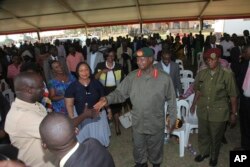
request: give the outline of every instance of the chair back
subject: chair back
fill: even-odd
[[[7,89],[9,89],[9,86],[5,80],[6,79],[2,79],[0,82],[0,89],[2,92]]]
[[[184,70],[184,69],[183,65],[179,65],[179,69],[180,71],[183,70]]]
[[[184,119],[185,122],[185,119],[189,112],[190,108],[190,106],[186,100],[177,100],[177,118],[182,119]]]
[[[194,79],[192,78],[181,78],[182,89],[184,90],[184,93],[194,81]]]
[[[12,89],[7,89],[2,92],[3,96],[7,99],[5,100],[8,100],[10,104],[14,101],[14,93],[10,90]]]
[[[176,59],[175,61],[178,65],[182,65],[183,67],[183,61],[179,59]]]
[[[183,78],[193,78],[193,72],[190,70],[181,70],[180,73],[180,77]]]

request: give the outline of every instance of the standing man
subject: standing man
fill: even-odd
[[[59,167],[115,167],[113,159],[111,155],[105,147],[101,145],[99,141],[93,138],[86,139],[83,143],[78,143],[76,136],[76,130],[73,124],[72,119],[60,113],[51,113],[44,118],[40,125],[40,132],[43,142],[43,146],[49,150],[56,155]]]
[[[153,67],[154,54],[151,48],[144,47],[144,48],[138,50],[135,54],[137,58],[137,62],[139,69],[132,72],[118,85],[116,89],[107,96],[100,99],[100,101],[93,107],[99,111],[104,106],[108,104],[121,103],[125,101],[129,96],[133,105],[132,114],[132,126],[133,144],[134,148],[133,152],[134,158],[136,164],[135,167],[147,167],[147,161],[149,160],[153,165],[153,167],[159,167],[162,162],[163,154],[165,120],[164,111],[164,105],[167,100],[169,107],[168,107],[170,114],[171,124],[170,133],[172,132],[174,123],[176,118],[176,97],[173,84],[170,76],[159,70]]]
[[[180,74],[179,65],[171,60],[172,55],[171,51],[167,50],[163,50],[161,54],[161,61],[154,65],[158,68],[169,74],[173,82],[174,88],[177,96],[182,94],[182,88],[180,78]]]
[[[237,92],[235,80],[234,76],[232,71],[227,69],[223,68],[219,65],[220,49],[215,48],[207,50],[204,54],[204,58],[207,64],[208,68],[203,70],[198,73],[195,79],[194,85],[195,95],[193,103],[191,107],[191,112],[194,112],[195,108],[195,104],[197,104],[197,112],[199,132],[198,137],[198,145],[200,154],[194,158],[196,162],[201,162],[206,158],[210,156],[209,166],[216,166],[217,164],[222,138],[224,133],[226,124],[229,118],[232,127],[236,124],[237,108]],[[231,103],[231,107],[229,107],[229,99]]]
[[[53,156],[47,151],[43,150],[41,143],[41,138],[39,132],[39,126],[44,117],[47,115],[46,109],[38,102],[42,97],[44,90],[44,85],[41,76],[35,73],[27,72],[23,72],[16,76],[14,83],[16,96],[15,102],[13,102],[10,110],[7,115],[5,123],[5,130],[9,135],[12,144],[19,149],[18,159],[24,162],[27,166],[42,167],[50,167],[55,166],[50,162],[53,162]]]
[[[250,43],[243,48],[242,55],[242,60],[239,65],[239,72],[237,76],[238,85],[240,94],[240,105],[239,110],[240,120],[241,140],[241,148],[236,148],[239,150],[250,150],[250,130],[249,126],[250,118],[250,109],[249,111],[250,105]]]

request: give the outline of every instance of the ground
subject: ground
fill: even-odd
[[[131,128],[127,129],[121,128],[121,132],[122,132],[121,136],[116,136],[113,125],[111,127],[112,133],[110,146],[109,149],[114,159],[116,167],[133,167],[134,163],[133,158],[133,148],[132,143]],[[187,149],[185,149],[185,153],[184,157],[179,157],[179,144],[173,137],[168,143],[164,145],[164,159],[161,167],[207,167],[209,163],[209,158],[200,163],[197,163],[193,160],[195,156]],[[229,144],[223,144],[221,148],[217,167],[229,167],[229,156],[230,150],[233,150],[233,148],[239,146],[240,142],[240,138],[239,125],[238,125],[233,129],[227,128],[226,133],[226,137]],[[194,134],[190,134],[190,142],[195,150],[198,151],[197,144],[197,133],[192,133]]]

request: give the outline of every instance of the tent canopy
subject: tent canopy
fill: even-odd
[[[243,18],[250,18],[250,14],[249,10],[250,6],[250,0],[0,0],[0,34],[6,34],[26,32],[31,32],[52,30],[90,27],[125,24],[138,23],[160,22],[162,21],[212,19]]]

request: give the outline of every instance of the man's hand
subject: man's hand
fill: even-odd
[[[106,97],[101,97],[99,101],[94,105],[94,109],[99,112],[101,109],[102,108],[106,105],[107,105],[108,102],[107,101]]]
[[[237,120],[237,115],[232,113],[230,115],[230,128],[234,128],[236,126]]]
[[[171,134],[175,128],[175,124],[174,124],[170,127],[169,125],[167,128],[169,134]]]
[[[86,118],[92,118],[92,119],[98,116],[99,114],[99,110],[98,112],[94,109],[90,109],[89,110],[88,105],[86,102],[85,106],[83,114],[84,114]]]

